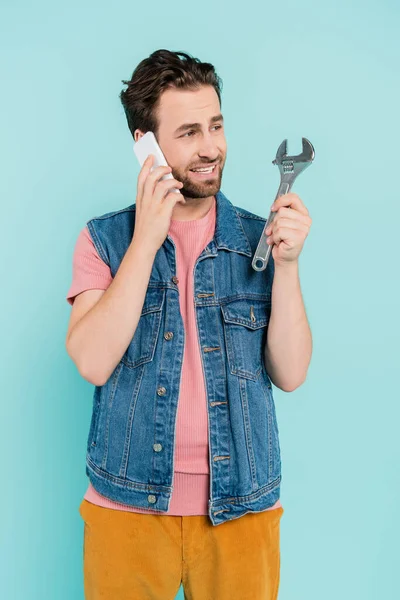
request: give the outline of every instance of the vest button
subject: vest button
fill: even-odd
[[[159,452],[162,450],[162,445],[159,443],[155,443],[153,446],[154,451]]]
[[[166,332],[164,335],[165,340],[169,341],[170,340],[172,339],[174,334],[172,333],[174,332]]]
[[[177,284],[179,283],[179,279],[175,276],[173,276],[172,279],[173,283]]]
[[[156,501],[156,496],[155,496],[151,494],[149,495],[148,496],[148,502],[154,504]]]
[[[160,396],[162,396],[166,394],[166,388],[164,387],[159,387],[157,390],[157,394]]]

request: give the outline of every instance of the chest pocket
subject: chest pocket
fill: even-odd
[[[165,289],[159,288],[148,288],[139,321],[133,337],[121,361],[130,368],[135,368],[153,359],[155,349],[159,333],[163,307],[165,296]]]
[[[267,326],[269,321],[271,309],[270,301],[244,298],[237,300],[221,306],[229,367],[232,374],[253,380],[257,380],[262,369],[264,348],[266,342]]]

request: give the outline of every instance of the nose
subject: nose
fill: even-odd
[[[214,160],[218,157],[219,153],[218,147],[214,135],[207,133],[201,137],[201,141],[199,145],[198,152],[199,156],[207,158],[210,160]]]

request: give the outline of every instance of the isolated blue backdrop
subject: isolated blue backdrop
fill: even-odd
[[[280,141],[288,137],[290,153],[300,152],[302,135],[311,140],[317,150],[314,164],[298,179],[293,189],[307,206],[314,221],[299,261],[302,289],[314,340],[313,356],[306,383],[292,394],[275,389],[283,459],[281,600],[373,600],[400,597],[398,573],[399,503],[399,404],[398,373],[399,310],[398,238],[400,217],[398,188],[399,92],[399,5],[393,1],[279,2],[214,3],[206,0],[196,5],[181,1],[144,3],[52,2],[2,2],[0,11],[1,77],[0,111],[1,129],[1,197],[2,369],[1,596],[8,600],[82,600],[82,552],[83,524],[77,510],[87,486],[84,461],[94,387],[81,378],[65,350],[65,337],[70,311],[65,297],[71,281],[73,248],[78,234],[89,218],[134,203],[138,169],[118,93],[138,62],[158,48],[183,50],[215,65],[224,82],[222,105],[229,149],[222,189],[233,203],[266,216],[279,184],[278,169],[271,164]]]

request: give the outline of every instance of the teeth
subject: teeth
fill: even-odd
[[[215,166],[214,164],[214,166],[210,168],[194,169],[192,170],[195,172],[212,172]]]

